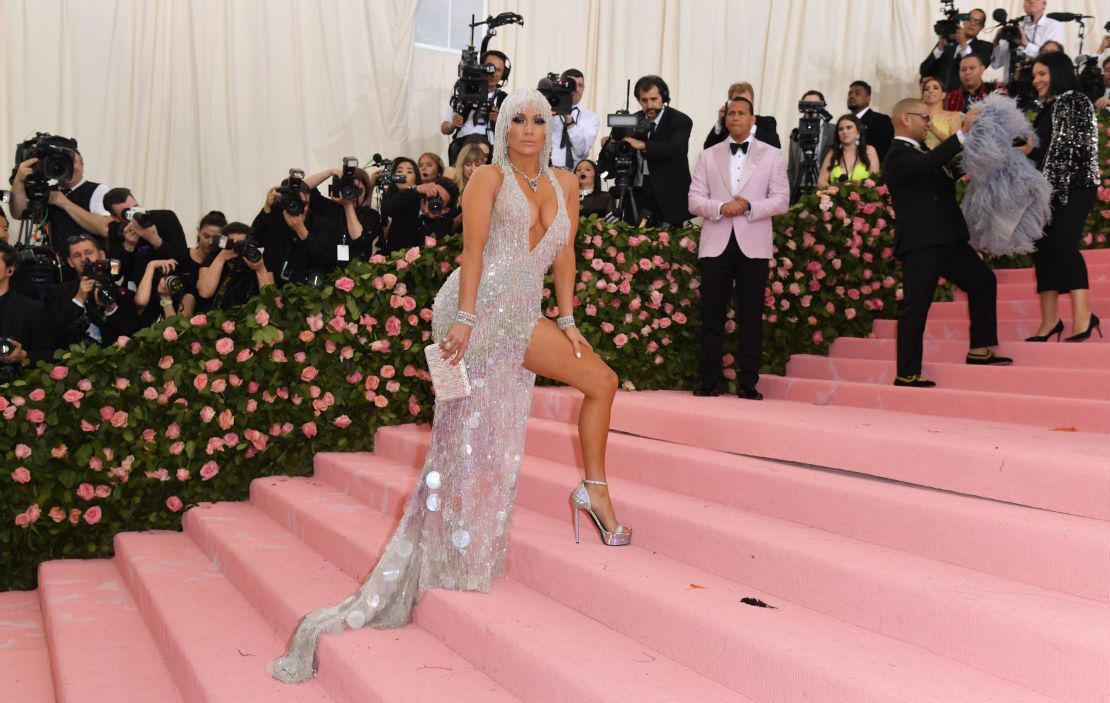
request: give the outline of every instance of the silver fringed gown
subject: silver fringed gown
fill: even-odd
[[[370,575],[357,592],[336,606],[315,611],[301,620],[285,656],[271,663],[271,673],[281,681],[294,682],[311,678],[315,671],[315,651],[320,634],[365,626],[388,628],[408,623],[412,609],[426,591],[435,588],[489,592],[492,580],[504,575],[511,515],[535,376],[522,365],[535,322],[542,316],[543,280],[557,253],[567,243],[571,228],[563,192],[551,169],[543,169],[557,196],[558,212],[540,242],[530,251],[531,208],[516,178],[503,165],[504,179],[494,201],[475,310],[477,318],[465,356],[473,390],[468,397],[436,404],[430,447],[417,486],[408,499],[400,523]],[[453,271],[434,299],[432,327],[435,340],[444,338],[458,313],[459,272]]]

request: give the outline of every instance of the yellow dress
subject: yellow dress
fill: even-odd
[[[861,162],[857,162],[849,175],[848,181],[859,182],[869,177],[871,173]],[[834,184],[838,183],[841,177],[845,172],[842,165],[838,163],[831,168],[829,175],[829,183]]]
[[[935,148],[954,133],[958,129],[958,125],[954,125],[945,119],[937,119],[930,122],[944,137],[939,138],[930,131],[926,132],[925,145],[930,149]]]

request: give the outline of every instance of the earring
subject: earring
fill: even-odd
[[[858,137],[854,140],[854,143],[857,147],[860,143],[860,139]]]

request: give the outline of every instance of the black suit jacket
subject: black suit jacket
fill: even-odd
[[[135,249],[130,252],[125,250],[121,232],[124,224],[115,222],[109,223],[106,251],[108,258],[119,259],[126,279],[136,284],[142,279],[147,265],[150,261],[160,259],[173,259],[180,262],[188,257],[188,246],[183,229],[177,214],[170,210],[148,210],[163,244],[156,249],[144,240],[140,240]]]
[[[921,78],[931,76],[939,79],[942,83],[946,92],[953,90],[960,87],[958,63],[955,59],[955,52],[958,45],[954,42],[949,42],[942,51],[940,58],[934,57],[932,49],[918,69]],[[978,39],[973,39],[970,44],[971,52],[977,55],[982,59],[985,66],[990,67],[993,50],[993,43]]]
[[[867,143],[875,147],[880,160],[884,159],[891,145],[894,136],[893,127],[890,117],[871,108],[860,119],[866,131],[866,137]]]
[[[756,118],[755,125],[756,129],[755,138],[776,148],[781,148],[781,144],[777,129],[777,120],[772,116],[759,114]],[[707,149],[727,139],[729,133],[722,127],[719,132],[716,127],[711,129],[703,144],[703,148]]]
[[[916,249],[969,240],[969,232],[955,195],[955,181],[944,169],[945,165],[963,149],[957,136],[953,135],[934,149],[923,153],[903,140],[895,140],[882,166],[883,178],[889,189],[895,212],[895,254],[900,257]]]
[[[49,360],[54,350],[54,343],[50,327],[47,323],[44,304],[38,300],[9,289],[8,293],[0,297],[0,337],[10,338],[19,342],[28,355],[31,362]]]
[[[691,177],[688,158],[692,122],[689,116],[667,105],[641,156],[647,161],[651,188],[663,219],[672,224],[682,223],[690,217],[687,207],[687,198],[691,182]],[[637,116],[642,117],[644,112],[640,111]]]
[[[130,336],[137,330],[137,323],[133,294],[126,289],[119,290],[117,308],[115,312],[107,316],[101,308],[94,302],[91,293],[83,309],[73,301],[79,286],[79,279],[54,285],[47,293],[46,306],[54,339],[61,348],[71,344],[92,341],[87,332],[89,321],[100,329],[103,346],[111,346],[119,336]],[[83,315],[87,321],[82,321]]]

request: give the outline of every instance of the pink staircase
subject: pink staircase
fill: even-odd
[[[304,612],[348,595],[369,572],[412,489],[430,438],[428,427],[402,426],[379,430],[374,454],[318,454],[313,478],[258,478],[248,502],[197,506],[185,515],[184,531],[118,535],[114,559],[43,564],[38,592],[0,594],[0,701],[1110,702],[1110,344],[1005,344],[1018,363],[1010,368],[967,368],[963,363],[967,324],[959,319],[959,302],[935,306],[935,319],[964,325],[964,337],[926,342],[926,372],[942,385],[934,390],[893,387],[893,338],[838,339],[829,357],[795,357],[786,377],[764,377],[762,403],[684,393],[619,393],[607,455],[610,484],[621,518],[635,528],[633,546],[604,548],[592,532],[574,544],[566,497],[581,474],[576,424],[580,395],[569,389],[537,388],[518,485],[508,574],[488,595],[433,590],[415,610],[414,622],[400,630],[362,630],[324,637],[317,680],[296,687],[277,684],[264,671]],[[1006,272],[1007,284],[1030,286],[1027,272]]]

